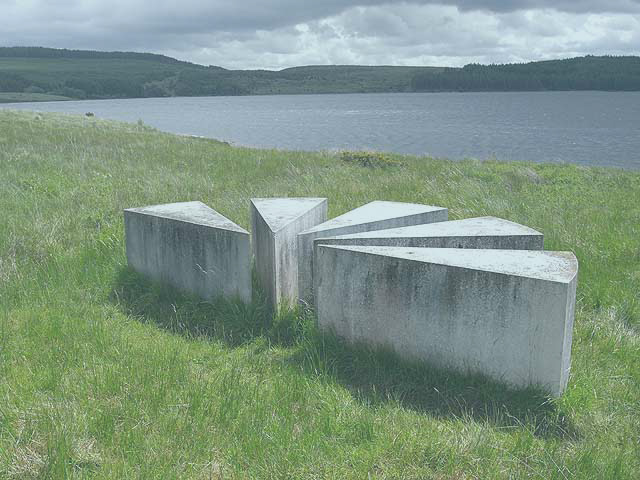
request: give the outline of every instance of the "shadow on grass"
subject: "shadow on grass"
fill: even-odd
[[[576,440],[582,437],[565,413],[558,408],[557,404],[541,391],[533,388],[516,390],[478,374],[464,374],[402,359],[392,351],[373,349],[363,345],[349,345],[333,335],[324,334],[315,330],[303,342],[304,346],[292,353],[291,362],[309,374],[335,379],[364,404],[374,406],[391,403],[436,417],[452,419],[470,419],[504,429],[527,429],[537,437]]]
[[[231,347],[246,345],[258,339],[266,340],[273,345],[293,347],[287,361],[290,367],[325,381],[335,381],[347,388],[355,398],[367,405],[376,406],[390,403],[432,416],[451,419],[468,419],[489,424],[502,429],[526,429],[536,436],[575,440],[580,438],[580,434],[561,410],[543,393],[536,389],[514,390],[480,375],[465,375],[401,359],[393,352],[346,344],[334,335],[321,332],[316,328],[313,313],[307,309],[284,310],[273,316],[254,278],[254,299],[248,306],[239,301],[220,300],[207,302],[183,294],[170,287],[160,285],[150,281],[129,269],[123,269],[118,276],[112,292],[112,299],[128,314],[144,322],[151,322],[171,332],[189,337],[203,337],[221,341]]]
[[[257,338],[266,338],[273,344],[290,346],[298,343],[305,333],[305,319],[295,311],[284,311],[274,316],[254,277],[253,282],[253,301],[248,305],[239,300],[221,300],[207,301],[185,294],[169,286],[150,281],[129,268],[124,268],[119,272],[110,296],[127,314],[137,318],[143,322],[151,322],[166,330],[189,337],[204,337],[221,341],[233,348],[250,343]]]

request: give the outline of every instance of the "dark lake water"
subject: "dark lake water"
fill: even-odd
[[[9,104],[0,107],[72,113],[94,112],[98,117],[134,122],[138,120],[164,131],[205,136],[227,141],[237,145],[302,150],[365,149],[414,154],[425,154],[456,159],[465,158],[562,162],[585,165],[612,166],[640,170],[640,92],[515,92],[511,93],[421,93],[387,94],[297,95],[230,97],[189,97]]]

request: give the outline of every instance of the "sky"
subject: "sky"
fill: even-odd
[[[389,2],[373,0],[92,0],[0,0],[0,46],[42,46],[59,48],[136,51],[160,53],[191,62],[234,69],[278,69],[301,65],[336,64],[460,66],[469,63],[508,63],[589,55],[640,55],[640,0],[512,0],[456,0]]]

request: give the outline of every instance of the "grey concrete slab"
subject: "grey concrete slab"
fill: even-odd
[[[318,245],[314,276],[316,311],[320,328],[331,329],[349,341],[390,348],[406,358],[423,360],[435,365],[468,373],[479,373],[516,387],[539,386],[555,397],[566,389],[569,373],[578,263],[573,253],[543,251]]]
[[[313,295],[313,241],[317,238],[321,238],[413,225],[446,221],[448,217],[448,210],[442,207],[408,203],[384,201],[373,201],[346,213],[298,234],[298,291],[300,300],[310,301]]]
[[[181,290],[209,299],[221,296],[229,298],[236,297],[246,302],[251,300],[250,240],[248,232],[203,203],[195,201],[149,206],[124,210],[127,259],[130,267],[154,280],[167,283]]]
[[[298,298],[298,286],[297,277],[298,273],[297,234],[327,220],[327,198],[257,198],[250,201],[252,228],[252,244],[257,274],[267,296],[270,305],[274,308],[281,304],[294,304]]]
[[[376,246],[421,247],[442,248],[510,249],[529,250],[543,250],[543,234],[526,226],[496,217],[487,216],[481,217],[388,229],[324,238],[315,239],[314,244],[321,244]]]

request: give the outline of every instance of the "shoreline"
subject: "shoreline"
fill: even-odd
[[[421,94],[419,98],[405,95],[394,97],[384,94],[360,94],[326,99],[311,95],[304,97],[281,96],[268,98],[259,96],[244,100],[233,97],[163,97],[151,99],[101,100],[0,104],[0,110],[50,112],[83,116],[89,113],[99,118],[128,123],[143,123],[166,133],[197,136],[226,142],[240,147],[299,152],[352,150],[377,151],[389,154],[447,158],[457,161],[465,160],[567,164],[638,171],[640,166],[633,144],[640,150],[640,134],[633,136],[638,129],[632,125],[618,125],[611,136],[599,125],[592,127],[600,129],[599,137],[592,137],[589,129],[595,118],[578,128],[563,127],[555,132],[539,114],[537,126],[529,127],[530,117],[518,114],[511,104],[516,101],[522,106],[543,101],[547,104],[557,103],[556,96],[501,98],[502,111],[522,120],[520,125],[495,116],[487,125],[465,118],[459,111],[477,104],[486,109],[501,97],[494,96],[459,97],[442,94],[432,97]],[[597,100],[600,104],[629,102],[629,98],[610,97],[606,93],[596,96],[589,94],[573,96],[562,104],[581,105],[588,99]],[[427,137],[422,134],[422,126],[415,123],[416,113],[428,123]],[[433,105],[440,105],[433,113],[412,107],[418,100],[428,109]],[[431,122],[441,117],[453,125],[432,126]],[[501,126],[517,132],[513,138],[501,132]],[[451,101],[458,113],[451,116],[447,109]],[[179,116],[172,113],[177,107],[184,113]],[[406,121],[411,122],[407,129],[399,127]],[[478,122],[483,118],[482,112],[477,112]],[[612,113],[618,115],[617,107],[611,107]],[[633,111],[626,107],[628,116]],[[458,124],[460,135],[454,128]]]
[[[229,95],[204,95],[182,96],[176,95],[172,96],[124,97],[75,98],[69,97],[63,97],[59,99],[32,99],[13,101],[4,101],[1,95],[35,95],[18,92],[0,92],[0,105],[30,103],[85,102],[117,100],[176,99],[213,98],[282,97],[325,96],[336,95],[340,96],[355,95],[401,95],[412,94],[421,95],[454,94],[466,95],[487,94],[545,94],[556,93],[560,94],[589,93],[601,93],[640,94],[640,90],[481,90],[473,91],[445,90],[423,91],[383,91],[361,92],[318,92],[308,93],[304,92],[292,93],[260,93]],[[57,97],[57,95],[41,94],[46,96]]]

